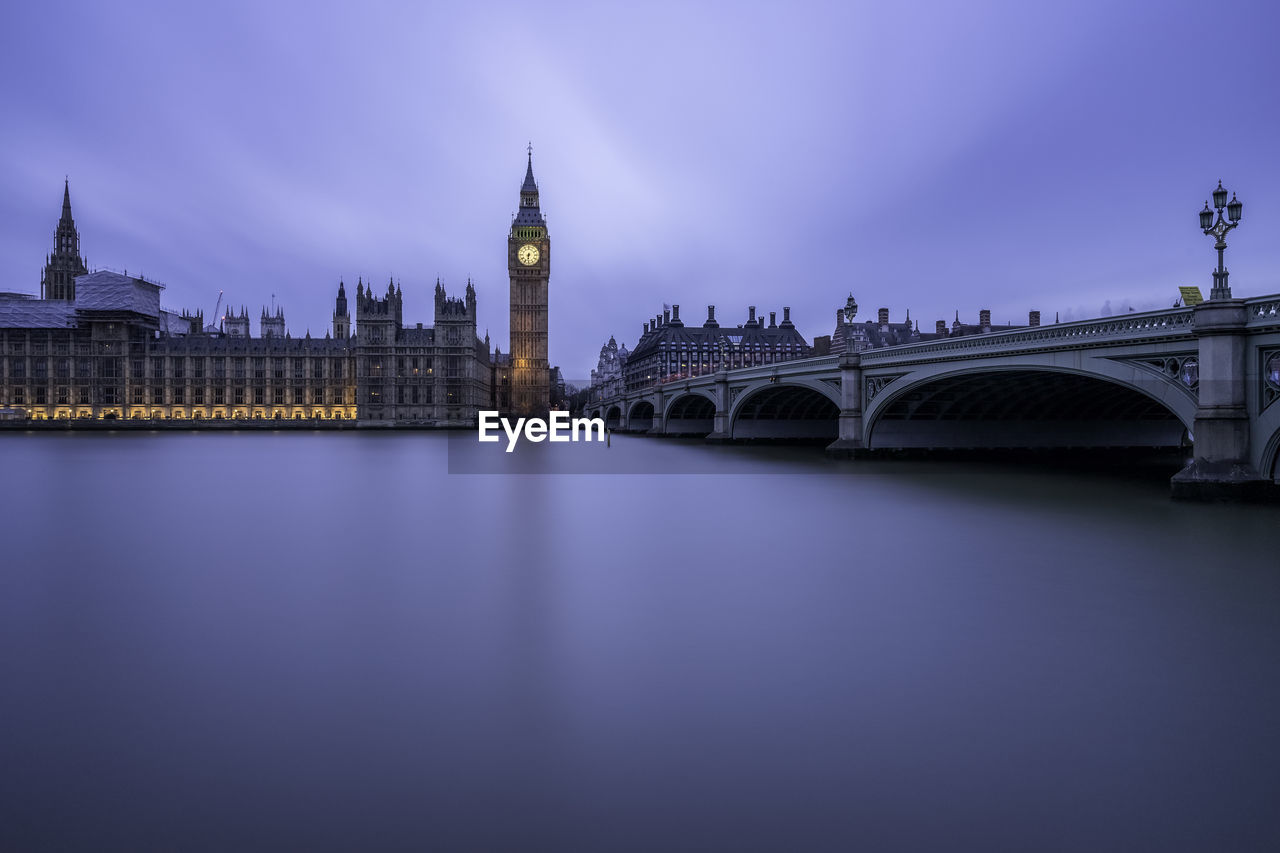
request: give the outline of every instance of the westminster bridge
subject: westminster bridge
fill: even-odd
[[[1193,462],[1173,478],[1173,493],[1181,497],[1250,496],[1268,491],[1267,483],[1280,481],[1280,294],[1261,298],[1211,300],[1197,306],[994,332],[730,370],[668,381],[587,404],[586,415],[604,418],[609,429],[664,435],[705,436],[709,441],[828,440],[830,452],[854,456],[891,449],[1194,447]]]

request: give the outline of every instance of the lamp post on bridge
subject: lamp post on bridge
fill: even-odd
[[[1248,498],[1261,496],[1269,478],[1262,476],[1255,466],[1252,445],[1255,438],[1248,408],[1248,387],[1252,380],[1248,364],[1248,315],[1245,300],[1233,298],[1228,283],[1228,275],[1224,263],[1225,235],[1239,224],[1243,207],[1233,194],[1227,202],[1228,192],[1220,182],[1213,193],[1213,212],[1207,202],[1199,217],[1203,233],[1215,237],[1219,261],[1210,298],[1193,307],[1193,332],[1197,340],[1198,382],[1196,386],[1197,405],[1193,426],[1194,455],[1190,463],[1170,480],[1174,498],[1218,500],[1225,497]]]
[[[852,325],[858,311],[858,305],[851,291],[845,306],[842,310],[845,324]]]
[[[850,291],[846,304],[838,313],[838,320],[844,320],[835,332],[844,337],[845,345],[838,359],[840,381],[841,403],[838,419],[838,434],[836,440],[826,448],[827,454],[842,458],[851,458],[865,452],[862,415],[863,403],[863,376],[861,368],[861,357],[847,331],[853,323],[858,311],[858,304]]]
[[[1218,268],[1213,274],[1213,285],[1210,295],[1210,300],[1231,299],[1231,293],[1228,283],[1228,272],[1224,265],[1225,235],[1238,225],[1242,215],[1242,204],[1232,192],[1230,203],[1226,200],[1228,192],[1219,180],[1218,186],[1213,192],[1213,204],[1216,211],[1216,223],[1214,211],[1210,209],[1208,200],[1199,215],[1203,234],[1216,237],[1215,247],[1218,254]]]

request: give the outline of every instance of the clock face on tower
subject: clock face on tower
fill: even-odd
[[[531,266],[537,263],[540,257],[539,249],[533,244],[523,244],[518,251],[517,256],[520,263],[526,266]]]

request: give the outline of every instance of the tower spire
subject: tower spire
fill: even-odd
[[[47,258],[41,282],[41,298],[75,301],[75,277],[85,274],[88,270],[80,253],[79,236],[73,219],[69,194],[69,176],[64,176],[64,193],[60,218],[56,227],[54,251]]]
[[[532,169],[532,146],[530,141],[527,149],[528,157],[526,174],[521,189],[521,193],[537,193],[537,186]]]

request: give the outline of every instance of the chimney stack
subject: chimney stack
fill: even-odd
[[[945,321],[940,319],[936,321],[936,334],[941,337],[945,337],[947,334],[947,329]]]
[[[756,323],[756,306],[749,306],[749,311],[748,324],[751,325]]]
[[[784,306],[783,311],[783,324],[786,325],[791,323],[790,316],[789,312],[790,312],[789,306]]]
[[[673,304],[672,309],[672,317],[673,321],[679,321],[679,304]]]
[[[664,326],[669,323],[671,318],[671,313],[669,309],[664,308],[663,315],[662,314]]]
[[[1041,322],[1040,311],[1036,310],[1029,311],[1029,325],[1035,327],[1040,326]]]
[[[650,329],[650,325],[649,321],[645,321],[643,328],[643,333],[647,335]]]
[[[776,327],[776,312],[771,311],[769,314],[770,319],[769,326],[770,328]]]
[[[889,309],[884,307],[878,309],[878,321],[881,326],[887,326],[889,323]]]
[[[715,305],[708,305],[708,312],[707,323],[715,323]]]
[[[980,324],[983,332],[990,332],[991,328],[991,313],[989,309],[982,309],[980,312]]]

